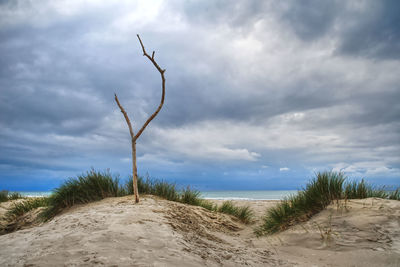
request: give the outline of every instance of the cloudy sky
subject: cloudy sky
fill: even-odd
[[[0,4],[0,189],[19,190],[50,190],[65,180],[92,168],[102,170],[109,168],[123,178],[131,173],[129,132],[122,115],[114,101],[113,94],[117,93],[136,130],[157,107],[161,94],[160,75],[143,55],[135,34],[140,34],[147,50],[156,51],[155,58],[166,71],[166,99],[164,107],[138,140],[138,168],[140,174],[192,185],[201,190],[232,189],[298,189],[319,170],[344,171],[349,177],[364,178],[375,184],[400,185],[400,2],[395,0],[289,1],[213,1],[114,1],[50,0],[34,1],[2,0]]]

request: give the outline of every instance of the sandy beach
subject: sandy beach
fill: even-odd
[[[114,266],[400,266],[400,201],[372,198],[335,203],[309,221],[292,227],[284,232],[270,236],[257,238],[252,231],[261,219],[250,225],[245,225],[228,215],[208,211],[202,208],[169,201],[152,196],[144,196],[139,204],[134,204],[132,196],[117,198],[111,198],[85,205],[76,206],[64,212],[48,222],[37,225],[33,219],[32,224],[20,230],[0,236],[0,266],[91,266],[95,265]],[[250,205],[259,217],[263,215],[266,208],[275,205],[277,201],[233,201],[239,205]],[[9,204],[1,203],[0,210],[3,214]],[[26,219],[33,218],[34,214],[27,214]]]

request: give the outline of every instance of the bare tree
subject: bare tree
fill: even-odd
[[[134,134],[130,120],[126,112],[120,103],[116,94],[115,95],[115,100],[117,104],[124,116],[128,126],[131,138],[132,152],[132,157],[133,179],[133,187],[135,198],[135,202],[138,203],[139,201],[139,196],[137,182],[137,175],[136,152],[136,142],[144,130],[150,122],[154,119],[161,109],[164,103],[165,95],[165,79],[164,74],[166,70],[161,68],[154,59],[155,51],[153,51],[151,56],[147,53],[138,33],[137,35],[139,41],[143,51],[143,56],[145,56],[152,62],[155,67],[159,72],[161,76],[162,84],[162,94],[160,103],[157,109],[146,121],[137,133],[136,135]]]

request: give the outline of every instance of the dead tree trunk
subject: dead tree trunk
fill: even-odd
[[[165,76],[164,78],[165,69],[161,69],[160,67],[154,59],[155,52],[153,51],[151,56],[147,54],[144,46],[138,34],[137,36],[143,51],[143,56],[145,56],[152,62],[155,67],[159,72],[161,76],[162,84],[162,94],[160,103],[157,109],[146,121],[137,133],[136,135],[134,134],[130,120],[126,112],[120,103],[116,94],[115,95],[115,100],[118,106],[123,114],[129,129],[130,134],[131,138],[132,152],[132,161],[133,183],[133,187],[136,204],[139,202],[139,196],[137,182],[137,175],[136,152],[136,142],[144,130],[150,122],[154,119],[161,109],[164,103],[165,95]]]

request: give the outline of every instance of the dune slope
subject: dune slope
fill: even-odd
[[[57,266],[61,265],[74,266],[91,266],[96,264],[110,266],[311,266],[400,266],[400,202],[373,198],[335,203],[309,221],[292,227],[287,231],[268,237],[255,238],[253,231],[254,225],[244,225],[228,215],[210,212],[205,209],[168,201],[151,196],[145,196],[139,204],[134,205],[132,197],[112,198],[70,209],[47,223],[0,236],[2,247],[0,251],[0,266]],[[263,210],[277,202],[274,201],[236,201],[240,205],[250,204],[261,216]]]

